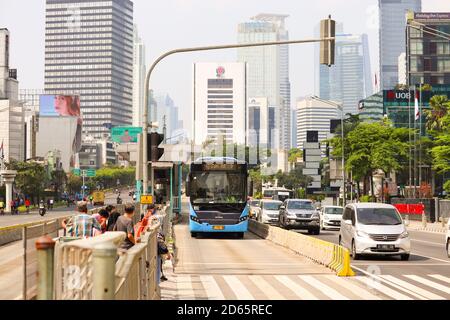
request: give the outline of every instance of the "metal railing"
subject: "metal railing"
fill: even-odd
[[[160,221],[146,227],[141,235],[141,241],[126,251],[118,248],[126,236],[124,232],[108,232],[97,237],[78,240],[63,238],[57,239],[54,248],[54,261],[51,266],[42,267],[43,271],[52,267],[55,295],[43,294],[42,297],[51,297],[57,300],[93,300],[104,299],[127,300],[160,300],[159,283],[159,269],[157,246],[157,235],[159,231],[168,232],[169,218],[165,212],[167,208],[159,213]],[[52,290],[52,284],[47,284],[47,291]]]

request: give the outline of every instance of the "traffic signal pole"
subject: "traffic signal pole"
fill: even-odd
[[[149,100],[150,81],[151,75],[157,64],[167,57],[179,53],[216,50],[227,49],[250,47],[255,47],[277,45],[299,44],[308,43],[325,42],[332,43],[335,39],[334,35],[333,37],[329,37],[317,39],[282,41],[262,42],[258,43],[234,44],[211,46],[207,46],[186,48],[182,48],[169,51],[163,54],[155,60],[149,69],[146,75],[144,90],[144,98],[145,104],[142,121],[143,129],[143,159],[142,163],[143,167],[143,190],[144,194],[148,194],[148,177],[149,179],[148,170],[148,158],[147,153],[148,143],[148,139],[147,135],[149,127],[148,115],[149,109],[148,98]],[[153,193],[153,178],[151,182]]]

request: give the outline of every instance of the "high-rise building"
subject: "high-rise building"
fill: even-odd
[[[306,97],[298,100],[297,103],[297,146],[301,149],[306,141],[307,143],[307,131],[318,131],[318,142],[328,139],[330,136],[330,119],[340,119],[340,111],[333,105],[314,99],[310,97]],[[321,146],[324,151],[325,146]]]
[[[406,18],[406,14],[409,9],[415,12],[421,12],[422,7],[421,0],[379,0],[379,39],[380,61],[380,81],[382,90],[389,90],[394,88],[398,83],[398,58],[401,53],[405,51],[405,45],[406,41],[405,36]]]
[[[238,61],[248,63],[248,97],[267,97],[270,105],[276,107],[276,129],[280,130],[279,139],[274,147],[280,147],[286,149],[291,148],[291,99],[289,73],[289,49],[288,45],[283,45],[279,46],[270,46],[242,48],[238,49]],[[285,19],[289,16],[276,14],[259,14],[251,19],[252,21],[239,24],[238,29],[238,43],[264,42],[289,40],[289,34],[285,27]]]
[[[408,27],[407,50],[407,76],[409,85],[422,84],[439,85],[450,84],[450,42],[448,39],[450,32],[450,13],[417,13],[410,12],[408,15],[408,26],[416,26],[414,27]],[[446,39],[437,35],[440,32],[447,34]]]
[[[137,26],[135,24],[134,29],[134,44],[133,67],[133,126],[137,127],[141,127],[143,123],[142,117],[144,109],[145,101],[144,95],[145,91],[146,64],[145,55],[145,46],[138,34]]]
[[[401,85],[406,85],[407,83],[407,71],[406,54],[407,53],[403,52],[399,55],[398,60],[398,84]]]
[[[246,107],[247,103],[246,99],[247,85],[247,66],[245,63],[235,62],[233,63],[228,62],[224,63],[194,63],[193,87],[194,91],[193,98],[193,103],[194,117],[193,121],[194,135],[194,144],[199,145],[209,141],[217,141],[224,144],[235,143],[243,145],[246,141],[246,131],[247,116]]]
[[[159,124],[158,132],[165,133],[165,139],[167,143],[171,144],[177,141],[179,141],[176,139],[180,133],[179,129],[183,129],[180,125],[179,112],[179,108],[175,104],[174,100],[167,94],[165,95],[160,95],[155,98],[156,104],[157,116],[157,120]]]
[[[344,112],[354,114],[358,112],[358,102],[373,93],[373,89],[371,77],[371,71],[368,38],[366,34],[356,35],[336,33],[335,65],[330,67],[319,64],[318,59],[316,62],[316,76],[319,80],[318,90],[318,96],[323,99],[336,101],[342,103],[344,108]],[[342,30],[342,25],[338,24],[338,30]]]
[[[132,125],[133,65],[133,3],[129,0],[46,0],[45,73],[45,91],[49,94],[75,94],[80,96],[81,108],[83,116],[83,128],[85,132],[96,137],[102,137],[110,133],[108,126]]]
[[[25,132],[25,159],[32,159],[36,157],[36,135],[39,128],[39,120],[40,100],[40,96],[45,94],[43,89],[19,89],[19,99],[23,104],[24,110]]]
[[[18,89],[17,70],[9,68],[10,48],[10,34],[8,29],[0,28],[0,157],[4,157],[5,162],[9,162],[11,158],[23,162],[25,155],[24,144],[25,146],[24,117],[23,106],[18,97]]]
[[[269,112],[268,99],[265,97],[261,98],[249,98],[248,111],[248,146],[255,146],[268,147],[269,143],[269,137],[271,133],[269,129]]]

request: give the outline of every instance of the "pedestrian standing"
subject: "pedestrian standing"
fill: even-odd
[[[123,215],[118,218],[113,231],[121,231],[126,233],[126,238],[119,247],[123,250],[127,250],[134,246],[138,242],[135,238],[134,224],[132,219],[134,215],[135,211],[135,207],[131,204],[125,204],[125,211],[124,215]]]
[[[101,209],[99,212],[91,216],[94,218],[98,221],[101,227],[102,234],[103,232],[104,234],[107,230],[107,221],[109,217],[109,214],[107,210],[105,209]]]
[[[107,223],[107,231],[114,231],[114,228],[118,219],[121,215],[120,214],[114,206],[113,205],[110,213],[109,216]],[[108,208],[107,209],[108,211]]]
[[[25,201],[25,203],[27,214],[31,211],[29,211],[31,204],[31,203],[29,199],[27,198]]]
[[[71,237],[81,237],[85,238],[94,237],[96,234],[101,233],[102,229],[98,221],[92,216],[87,214],[88,211],[87,206],[87,202],[82,201],[77,204],[79,214],[72,217],[67,221],[66,220],[62,222],[62,227],[66,230],[66,234]]]

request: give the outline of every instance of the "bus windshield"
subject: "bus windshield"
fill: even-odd
[[[191,188],[191,203],[242,203],[246,202],[246,176],[240,173],[234,172],[219,172],[216,171],[212,172],[196,172],[192,173]]]

